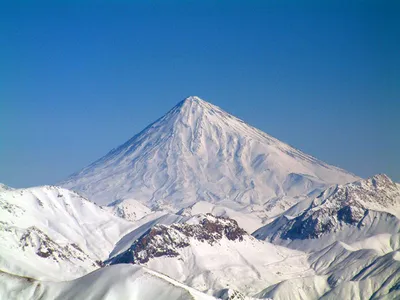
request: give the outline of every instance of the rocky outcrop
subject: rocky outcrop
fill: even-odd
[[[26,229],[20,238],[20,246],[23,251],[33,251],[42,258],[51,259],[57,262],[72,260],[87,261],[92,261],[93,267],[97,267],[101,265],[99,262],[95,262],[90,259],[87,254],[85,254],[79,246],[74,243],[69,244],[62,246],[55,242],[47,235],[36,227],[33,226]]]
[[[279,218],[273,222],[258,230],[253,234],[256,238],[267,239],[272,241],[277,238],[294,240],[297,239],[316,239],[329,232],[337,232],[346,226],[352,226],[360,228],[364,226],[364,220],[370,215],[372,211],[378,211],[390,217],[400,205],[400,190],[397,184],[384,174],[380,174],[367,179],[344,185],[337,185],[328,189],[315,198],[309,207],[293,219],[283,217]]]
[[[187,223],[176,223],[168,226],[159,224],[146,231],[140,238],[133,242],[129,249],[105,262],[109,264],[127,263],[142,264],[148,262],[151,258],[163,256],[174,257],[179,255],[178,250],[189,246],[191,238],[198,241],[208,243],[211,245],[225,238],[232,241],[242,241],[244,236],[248,234],[243,229],[239,227],[236,221],[228,218],[220,217],[216,217],[210,214],[205,215],[197,215],[187,221]]]

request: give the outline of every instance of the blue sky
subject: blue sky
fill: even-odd
[[[150,1],[99,1],[95,4],[88,1],[51,2],[35,1],[0,1],[0,14],[0,182],[17,187],[56,183],[95,160],[131,137],[189,95],[197,95],[285,142],[331,164],[339,166],[363,177],[379,173],[385,173],[400,182],[400,136],[400,37],[399,5],[394,1],[228,1]]]

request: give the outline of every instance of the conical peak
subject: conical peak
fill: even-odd
[[[210,128],[212,127],[219,128],[215,130],[224,130],[235,134],[235,136],[241,135],[246,136],[251,136],[255,139],[259,140],[260,139],[265,140],[265,138],[272,142],[272,138],[252,127],[246,123],[217,106],[206,101],[196,96],[189,96],[179,103],[166,115],[167,119],[176,120],[180,120],[176,124],[183,124],[187,127],[198,128],[202,127],[201,124],[206,123],[206,127]]]
[[[180,115],[184,115],[186,116],[195,114],[200,115],[201,115],[207,112],[214,110],[220,111],[220,109],[214,105],[208,102],[203,100],[199,97],[195,96],[191,96],[187,97],[183,100],[175,107],[178,111]]]
[[[196,96],[191,96],[187,97],[182,101],[180,106],[182,107],[186,106],[190,106],[197,105],[204,106],[211,105],[211,104],[201,99],[200,97]]]
[[[328,184],[349,182],[359,179],[343,171],[325,164],[287,145],[238,119],[222,109],[195,96],[190,96],[182,100],[163,116],[134,136],[129,140],[106,155],[66,180],[61,185],[83,192],[103,205],[115,200],[130,198],[137,199],[154,207],[172,204],[177,210],[192,204],[190,199],[200,199],[212,202],[222,199],[239,199],[241,204],[258,203],[259,199],[267,199],[285,194],[291,188],[286,188],[286,182],[294,182],[296,191],[300,190],[306,193],[320,187],[322,181]],[[300,174],[301,180],[292,180],[289,174]],[[249,191],[245,196],[241,191]],[[115,180],[121,177],[122,181]]]
[[[200,98],[201,97],[195,96],[190,96],[186,98],[185,97],[184,101],[188,101],[199,102],[203,102],[205,101]]]

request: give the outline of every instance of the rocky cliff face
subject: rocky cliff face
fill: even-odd
[[[140,238],[135,241],[129,249],[106,262],[108,264],[128,263],[139,264],[148,262],[151,258],[163,256],[174,257],[179,255],[178,249],[190,246],[190,240],[192,239],[212,245],[224,238],[233,241],[242,241],[244,236],[248,234],[243,229],[239,227],[236,221],[228,218],[212,216],[210,213],[205,215],[198,215],[190,219],[185,223],[176,223],[168,226],[159,224],[153,227],[143,234]]]

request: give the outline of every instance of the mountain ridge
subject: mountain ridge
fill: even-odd
[[[355,242],[380,234],[397,234],[400,227],[400,187],[384,174],[379,174],[372,177],[343,185],[338,185],[330,187],[313,200],[308,207],[294,216],[290,217],[283,215],[252,233],[255,237],[282,245],[302,250],[315,251],[320,246],[334,241]]]
[[[0,241],[0,270],[13,274],[47,280],[69,280],[99,267],[99,262],[106,258],[120,237],[133,228],[134,224],[115,216],[74,192],[55,186],[42,186],[23,189],[9,189],[0,191]]]

